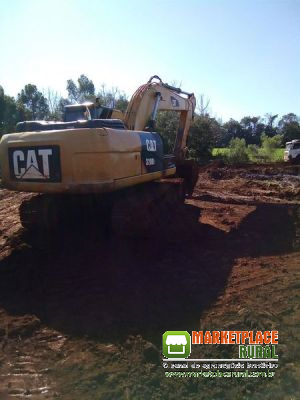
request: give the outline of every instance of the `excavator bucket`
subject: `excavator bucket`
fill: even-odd
[[[199,165],[193,160],[183,160],[182,162],[178,162],[176,165],[176,176],[177,176],[184,179],[184,192],[189,196],[191,196],[198,179],[199,171]]]

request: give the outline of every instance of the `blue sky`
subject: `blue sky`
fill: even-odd
[[[266,113],[282,114],[293,112],[300,116],[300,0],[122,0],[0,0],[0,83],[7,94],[15,96],[28,83],[35,83],[40,90],[50,87],[65,96],[66,81],[71,78],[75,80],[83,73],[92,79],[98,89],[104,82],[108,87],[117,86],[129,95],[152,75],[157,74],[166,82],[177,82],[184,89],[209,98],[212,115],[227,120],[231,117],[239,119],[246,115],[262,116]]]

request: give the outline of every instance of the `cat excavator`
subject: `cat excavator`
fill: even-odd
[[[22,192],[36,192],[40,194],[24,201],[20,207],[20,217],[22,225],[26,228],[58,228],[67,216],[70,223],[86,212],[89,220],[98,216],[104,225],[115,225],[122,229],[134,230],[133,221],[138,226],[163,218],[161,209],[174,208],[179,201],[183,202],[185,195],[191,193],[198,177],[198,169],[196,164],[186,158],[188,133],[194,113],[196,101],[193,93],[189,93],[163,82],[158,76],[152,76],[147,83],[139,87],[132,97],[124,114],[117,110],[102,106],[98,99],[93,103],[66,106],[64,120],[59,122],[39,121],[25,121],[17,124],[17,133],[3,135],[0,144],[0,159],[2,170],[2,184],[9,189]],[[178,111],[180,118],[173,153],[165,154],[162,136],[154,130],[157,113],[162,110]]]

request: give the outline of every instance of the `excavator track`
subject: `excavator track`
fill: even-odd
[[[184,188],[184,180],[181,178],[173,178],[169,179],[164,179],[135,187],[130,188],[117,194],[114,199],[114,203],[111,218],[111,225],[113,233],[119,236],[132,237],[145,237],[155,235],[156,231],[168,230],[170,225],[183,206],[185,197]]]
[[[79,229],[84,232],[96,229],[100,233],[129,237],[148,237],[163,229],[167,231],[175,218],[180,218],[184,206],[185,194],[184,178],[169,178],[132,187],[105,195],[37,195],[28,200],[23,201],[20,207],[20,219],[23,227],[28,230],[61,231],[68,229]]]
[[[58,224],[60,214],[61,206],[61,199],[57,196],[38,195],[26,200],[22,202],[19,209],[20,219],[21,223],[23,227],[29,230],[34,229],[50,229]]]
[[[20,220],[23,227],[28,230],[34,230],[51,231],[56,232],[67,229],[71,230],[93,225],[101,226],[105,230],[110,222],[110,210],[111,206],[108,197],[104,195],[100,196],[94,195],[47,195],[43,194],[35,196],[30,199],[23,201],[19,208]]]

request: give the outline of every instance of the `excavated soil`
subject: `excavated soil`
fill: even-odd
[[[59,233],[28,232],[21,227],[18,212],[21,202],[33,195],[16,193],[0,188],[0,399],[61,399],[65,400],[130,399],[299,399],[300,360],[299,355],[299,312],[300,216],[300,168],[281,164],[230,167],[214,163],[201,168],[194,193],[186,202],[185,209],[160,224],[148,238],[126,238],[116,234],[104,239],[96,220],[93,225],[63,230]],[[279,330],[279,367],[274,378],[266,380],[183,379],[166,377],[162,364],[161,342],[162,334],[168,330]],[[192,352],[193,358],[237,358],[236,349],[231,346],[196,347]]]

